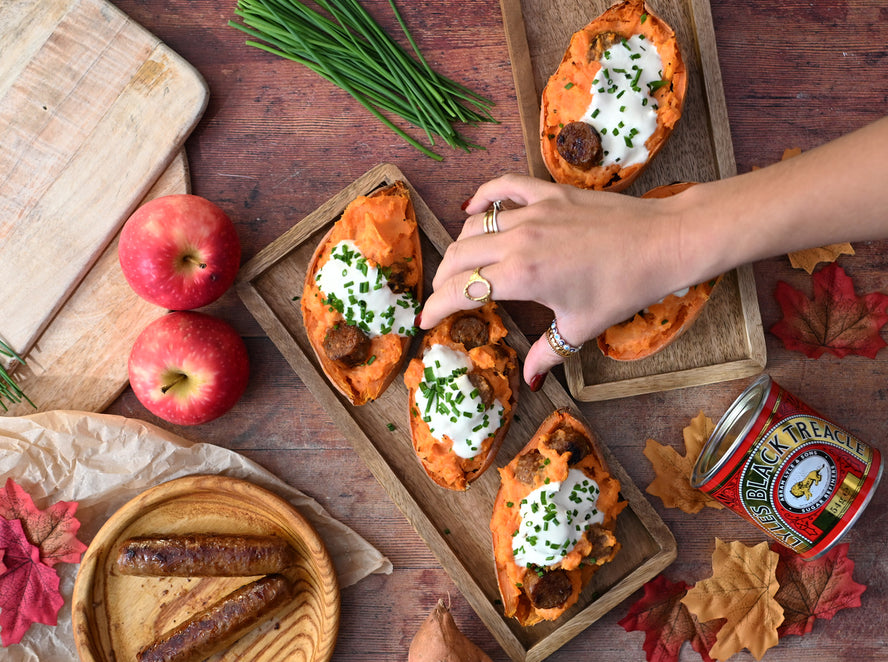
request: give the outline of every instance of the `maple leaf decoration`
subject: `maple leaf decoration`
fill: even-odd
[[[21,520],[23,530],[28,541],[39,548],[41,561],[50,567],[60,562],[78,563],[87,546],[75,537],[81,524],[75,517],[77,502],[57,502],[42,512],[35,505],[31,496],[10,478],[0,493],[0,516],[8,520]]]
[[[657,476],[646,489],[648,493],[661,499],[665,507],[678,508],[689,514],[697,513],[705,507],[722,508],[722,505],[697,488],[692,487],[690,481],[694,465],[705,443],[714,429],[714,423],[701,411],[683,430],[685,449],[685,456],[681,455],[671,446],[661,444],[653,439],[648,439],[644,451],[645,456],[649,459]]]
[[[841,358],[851,353],[872,358],[886,343],[880,336],[881,329],[888,320],[888,295],[876,292],[859,297],[855,293],[853,280],[837,265],[832,263],[813,276],[813,300],[809,300],[806,295],[782,281],[778,282],[775,296],[783,312],[783,318],[771,327],[770,331],[782,340],[786,349],[800,351],[810,358],[818,358],[827,351]]]
[[[783,608],[773,598],[778,589],[776,571],[779,555],[769,550],[766,541],[750,548],[737,541],[728,544],[716,538],[716,546],[712,556],[713,575],[699,582],[681,599],[685,606],[703,622],[717,618],[727,618],[726,622],[718,631],[715,644],[708,653],[718,660],[726,660],[744,648],[748,649],[756,659],[761,659],[765,652],[778,643],[778,627],[783,620]]]
[[[793,634],[802,635],[810,632],[817,618],[830,619],[841,609],[861,606],[861,596],[867,587],[852,580],[854,562],[847,557],[848,543],[843,543],[835,546],[822,556],[813,560],[802,560],[800,556],[774,542],[770,548],[780,556],[776,573],[780,587],[774,597],[784,608],[784,620],[777,630],[780,636]]]
[[[8,520],[0,517],[0,542],[4,549],[3,561],[6,569],[0,577],[0,638],[4,647],[19,642],[32,623],[57,624],[57,614],[64,602],[59,590],[60,577],[54,569],[41,562],[39,549],[27,540],[20,520]]]
[[[708,652],[716,642],[716,634],[725,619],[717,619],[702,623],[687,608],[681,601],[689,586],[681,581],[673,583],[661,575],[644,585],[644,596],[632,605],[628,614],[617,623],[627,631],[645,631],[644,648],[648,662],[677,662],[683,643],[689,641],[705,662],[713,662]]]

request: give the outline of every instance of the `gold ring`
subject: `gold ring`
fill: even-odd
[[[464,288],[464,294],[467,299],[477,302],[486,303],[491,300],[492,287],[490,282],[480,274],[480,266],[473,271]],[[470,287],[475,283],[479,283],[483,285],[486,291],[480,296],[472,296],[469,292]]]
[[[562,337],[557,327],[557,323],[554,318],[546,333],[547,340],[551,349],[558,355],[564,358],[570,357],[581,349],[583,345],[574,346],[566,342]]]

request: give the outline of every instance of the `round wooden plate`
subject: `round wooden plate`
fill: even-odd
[[[194,533],[273,534],[288,540],[299,553],[300,562],[285,573],[294,581],[297,591],[292,603],[261,622],[226,651],[209,658],[215,662],[239,659],[263,662],[284,660],[329,661],[334,648],[339,624],[339,590],[334,565],[316,531],[286,500],[247,481],[219,476],[199,475],[176,479],[147,490],[124,505],[102,526],[83,557],[73,591],[72,620],[75,641],[81,662],[107,662],[136,659],[136,653],[156,637],[254,577],[169,578],[124,576],[115,572],[115,550],[124,539],[137,535]]]

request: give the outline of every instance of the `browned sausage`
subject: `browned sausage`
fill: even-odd
[[[125,575],[166,576],[251,576],[279,572],[295,563],[297,559],[296,550],[281,538],[269,535],[236,535],[195,534],[191,535],[135,537],[126,540],[119,546],[116,564],[118,572]]]
[[[410,273],[410,265],[405,262],[396,262],[385,269],[389,289],[396,294],[407,293],[415,294],[414,288],[407,284],[407,277]]]
[[[137,653],[137,662],[198,662],[229,646],[257,625],[262,618],[282,606],[293,597],[294,587],[289,579],[281,575],[268,575],[237,589],[169,631]]]
[[[371,347],[370,339],[356,326],[345,324],[338,324],[328,330],[323,340],[324,351],[331,360],[341,362],[348,366],[352,367],[362,364],[368,360]]]
[[[473,315],[467,314],[455,320],[452,324],[450,331],[450,335],[452,340],[457,343],[462,343],[466,350],[469,350],[489,343],[489,330],[485,321]]]
[[[556,150],[563,159],[572,165],[585,170],[601,164],[603,156],[603,151],[600,137],[597,131],[590,124],[580,121],[574,121],[565,124],[556,137]]]
[[[527,485],[534,485],[534,479],[540,472],[543,467],[543,456],[538,450],[534,449],[516,459],[517,460],[514,472],[517,479],[521,482]]]
[[[481,400],[485,407],[489,407],[493,405],[495,398],[494,389],[486,377],[480,373],[473,373],[468,373],[468,377],[474,388],[478,392],[478,396]]]
[[[589,48],[588,57],[590,62],[601,60],[605,51],[609,50],[612,46],[623,41],[624,37],[612,31],[608,31],[597,34],[591,41]]]
[[[559,607],[572,595],[572,585],[568,574],[562,568],[549,571],[528,572],[524,581],[524,588],[534,606],[539,609],[549,609]]]
[[[560,454],[570,452],[571,456],[568,461],[568,465],[575,465],[590,452],[591,448],[589,440],[578,431],[570,427],[562,427],[557,429],[543,442],[546,446],[554,450]]]

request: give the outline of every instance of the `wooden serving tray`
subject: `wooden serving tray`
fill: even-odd
[[[671,346],[653,357],[635,362],[620,362],[604,357],[592,341],[564,365],[570,391],[578,401],[598,401],[746,377],[761,372],[766,363],[766,349],[752,268],[746,265],[727,274],[697,322]],[[666,145],[626,193],[637,196],[657,186],[683,181],[706,182],[735,175],[736,170],[709,0],[648,0],[648,6],[674,28],[681,47],[689,80],[682,118]],[[542,89],[560,62],[572,35],[615,2],[610,0],[500,0],[521,118],[529,171],[535,177],[551,179],[541,156],[539,141],[540,101]]]
[[[675,540],[669,530],[604,444],[600,444],[612,472],[622,483],[622,495],[629,505],[619,517],[617,535],[624,545],[615,560],[597,573],[575,606],[559,620],[525,629],[503,616],[496,579],[489,522],[500,478],[494,466],[462,494],[438,487],[425,474],[412,450],[406,388],[400,375],[377,401],[356,408],[327,381],[308,341],[302,321],[299,301],[308,262],[319,241],[353,198],[399,180],[408,184],[421,233],[426,288],[431,292],[431,281],[451,237],[400,171],[394,165],[382,164],[369,171],[273,242],[242,267],[236,287],[242,300],[306,385],[318,399],[387,492],[421,536],[494,636],[512,659],[524,662],[544,659],[668,566],[676,556]],[[574,405],[557,380],[548,380],[541,391],[534,393],[522,384],[516,415],[495,464],[501,468],[525,445],[545,417],[555,409]],[[523,360],[530,344],[503,309],[499,310],[509,331],[508,342]],[[410,354],[415,353],[420,341],[416,337]]]
[[[120,542],[132,536],[156,534],[208,533],[277,535],[285,539],[299,552],[299,563],[285,572],[296,584],[297,593],[292,601],[213,659],[221,661],[247,659],[257,662],[275,662],[286,659],[326,662],[331,658],[338,631],[340,602],[336,571],[319,535],[293,506],[270,491],[243,480],[221,476],[199,475],[176,479],[150,489],[125,504],[103,525],[84,554],[74,587],[72,617],[75,642],[81,662],[110,662],[135,659],[136,652],[159,635],[255,577],[143,577],[118,575],[115,569],[115,554]]]

